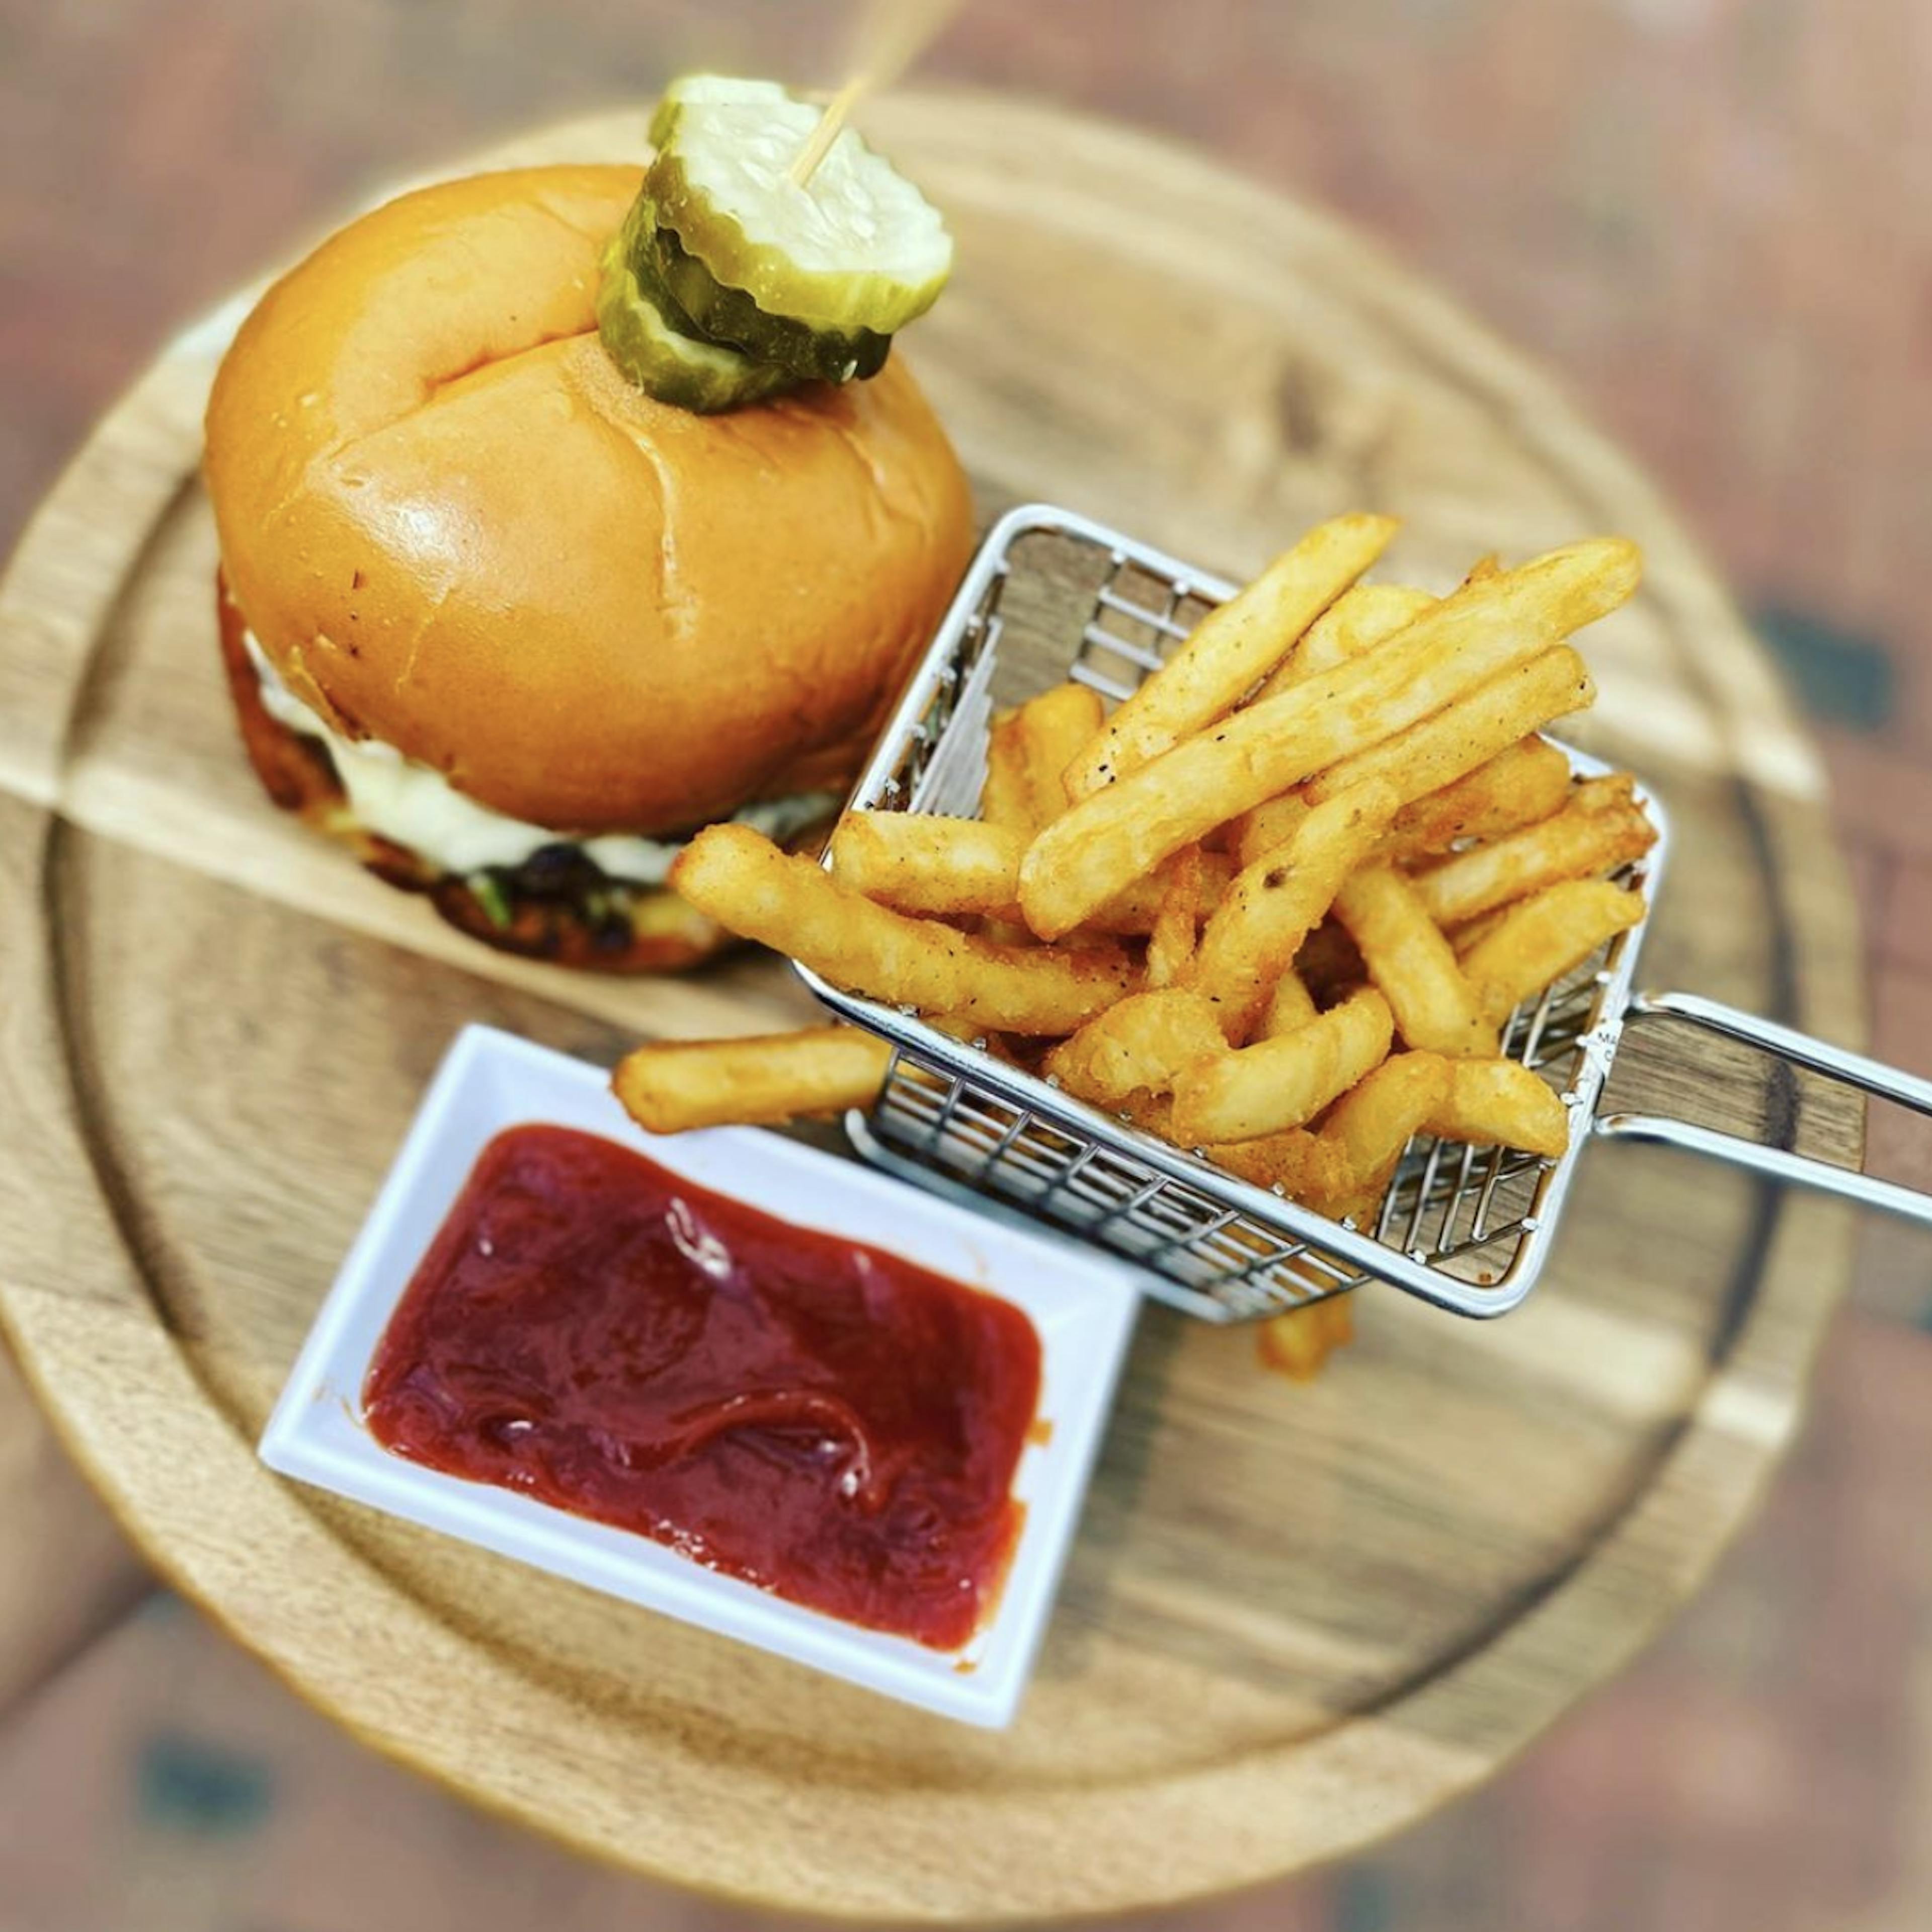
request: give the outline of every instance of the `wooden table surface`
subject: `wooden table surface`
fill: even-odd
[[[1620,1662],[1702,1577],[1792,1431],[1815,1342],[1849,1273],[1846,1213],[1650,1151],[1600,1150],[1586,1168],[1546,1287],[1523,1314],[1478,1327],[1382,1294],[1362,1311],[1367,1339],[1309,1396],[1263,1374],[1245,1337],[1150,1312],[1143,1326],[1038,1683],[1011,1733],[979,1738],[272,1478],[248,1449],[431,1060],[464,1021],[486,1017],[607,1060],[638,1033],[758,1029],[800,1008],[796,988],[756,962],[680,982],[610,982],[482,954],[266,808],[236,753],[208,631],[213,532],[193,470],[219,322],[181,341],[111,418],[32,528],[0,597],[0,820],[10,874],[46,909],[0,952],[19,1028],[4,1074],[14,1118],[38,1123],[8,1186],[0,1315],[49,1409],[147,1555],[236,1634],[355,1732],[484,1802],[656,1874],[789,1909],[954,1920],[1125,1909],[1246,1885],[1360,1844],[1468,1787]],[[958,441],[985,508],[1030,497],[1065,502],[1238,578],[1315,517],[1361,506],[1402,517],[1401,569],[1440,588],[1489,548],[1518,557],[1606,527],[1636,536],[1648,560],[1640,598],[1586,639],[1603,697],[1573,734],[1656,785],[1676,826],[1648,970],[1835,1034],[1856,1027],[1857,968],[1815,760],[1723,592],[1646,483],[1514,356],[1341,230],[1178,151],[1100,125],[966,95],[880,103],[874,128],[946,209],[960,242],[956,286],[908,350]],[[1676,1088],[1748,1127],[1765,1118],[1762,1080],[1708,1056]],[[522,143],[514,158],[638,153],[633,114]],[[1856,1154],[1858,1117],[1820,1104],[1806,1121],[1826,1149]]]

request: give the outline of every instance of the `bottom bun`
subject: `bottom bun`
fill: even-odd
[[[497,904],[486,904],[467,878],[434,869],[412,851],[371,833],[355,820],[326,749],[269,716],[245,642],[246,619],[218,577],[220,650],[242,736],[250,764],[274,802],[350,848],[367,868],[394,886],[424,895],[447,922],[494,949],[567,966],[618,974],[687,970],[736,943],[733,936],[670,890],[611,882],[586,860],[542,853],[517,871],[491,874]]]

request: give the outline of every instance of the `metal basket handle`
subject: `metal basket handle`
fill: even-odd
[[[1932,1082],[1708,998],[1685,993],[1634,994],[1625,1010],[1625,1022],[1650,1018],[1684,1024],[1739,1042],[1907,1108],[1932,1118]],[[1620,1112],[1600,1115],[1594,1125],[1599,1135],[1673,1145],[1744,1167],[1784,1181],[1810,1186],[1932,1225],[1932,1196],[1905,1185],[1668,1116]]]

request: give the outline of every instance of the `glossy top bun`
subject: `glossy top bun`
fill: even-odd
[[[671,832],[697,826],[754,800],[846,778],[956,585],[972,542],[970,496],[956,458],[916,385],[896,358],[876,379],[706,418],[658,404],[631,387],[602,350],[592,318],[600,254],[640,185],[638,169],[568,166],[482,175],[402,196],[340,232],[270,290],[242,327],[218,374],[208,412],[206,467],[228,581],[262,648],[293,692],[347,736],[380,738],[496,811],[562,832]]]

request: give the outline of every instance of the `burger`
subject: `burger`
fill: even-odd
[[[943,284],[951,245],[922,197],[848,130],[802,187],[785,173],[819,117],[775,88],[705,77],[673,90],[655,125],[652,167],[556,166],[485,174],[406,194],[343,229],[272,286],[243,324],[218,373],[207,412],[205,473],[220,537],[220,640],[244,745],[269,795],[482,940],[572,965],[622,971],[678,969],[705,958],[724,935],[664,884],[680,844],[706,824],[736,818],[786,840],[826,825],[961,576],[973,538],[969,490],[952,447],[890,341]]]

